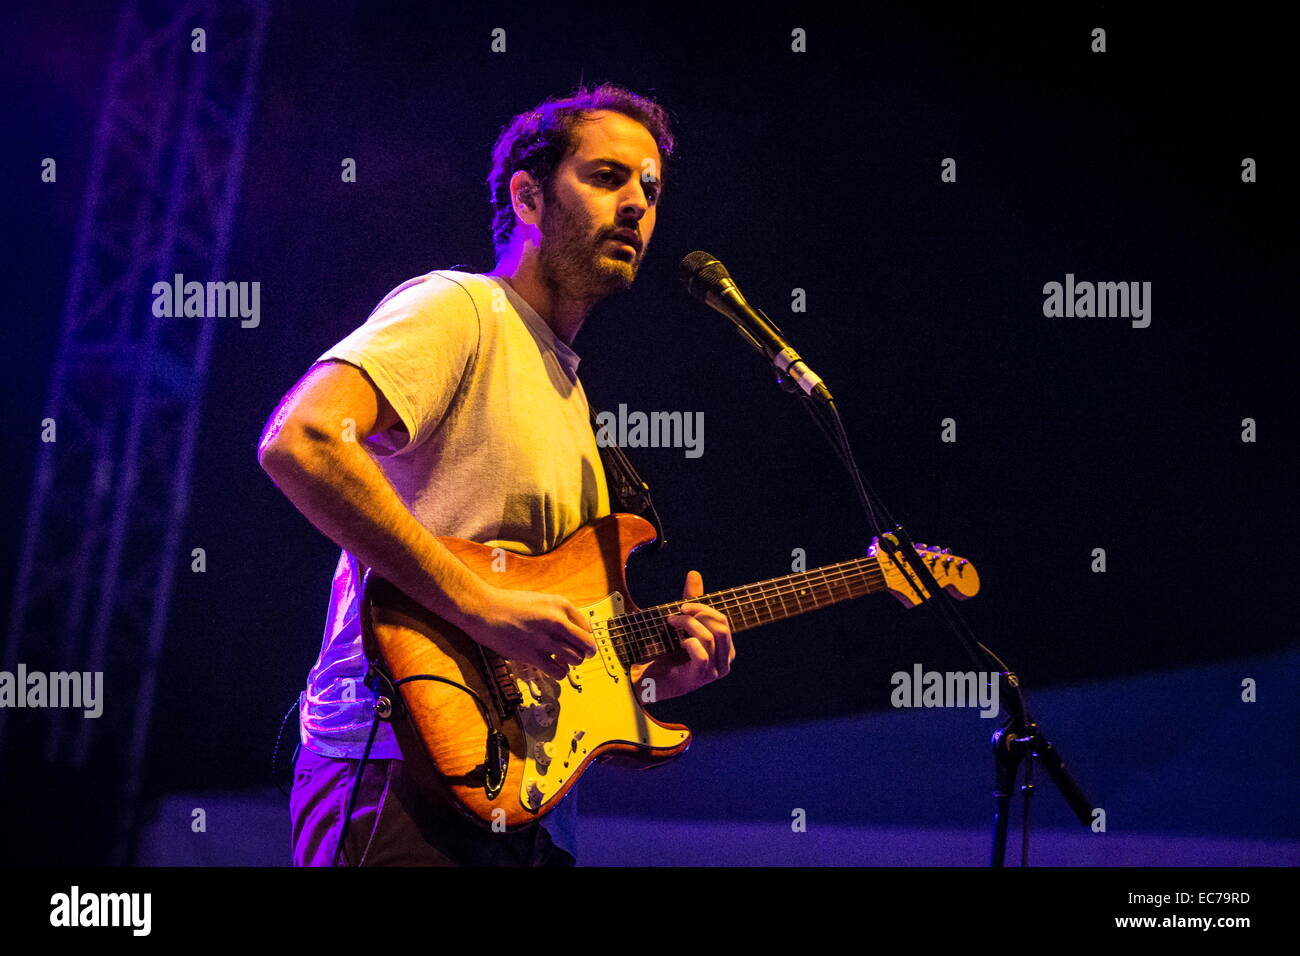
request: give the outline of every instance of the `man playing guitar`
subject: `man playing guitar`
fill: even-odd
[[[594,304],[633,283],[652,237],[672,136],[665,111],[652,101],[608,83],[517,115],[497,139],[490,178],[497,262],[491,274],[438,271],[405,282],[387,296],[363,325],[321,356],[276,408],[259,442],[259,463],[308,520],[343,549],[334,579],[324,640],[300,704],[300,740],[291,805],[294,865],[573,865],[574,800],[569,798],[539,824],[506,833],[476,826],[404,776],[402,754],[390,726],[381,723],[361,769],[375,709],[359,619],[362,568],[368,568],[496,654],[537,668],[558,680],[597,652],[587,618],[564,596],[494,587],[457,560],[437,536],[461,537],[517,554],[544,554],[611,509],[608,489],[571,345]],[[704,604],[686,603],[667,620],[684,634],[680,649],[631,669],[633,683],[653,678],[656,700],[679,696],[727,674],[735,654],[728,616]],[[688,573],[683,598],[703,595],[701,575]],[[343,819],[355,788],[353,812]]]

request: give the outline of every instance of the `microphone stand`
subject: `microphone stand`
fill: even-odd
[[[1028,866],[1030,808],[1034,788],[1032,782],[1033,758],[1037,757],[1066,802],[1083,825],[1092,826],[1094,808],[1056,750],[1030,712],[1020,679],[1000,658],[979,641],[959,613],[954,598],[940,588],[925,563],[921,561],[908,534],[866,484],[857,465],[843,424],[830,392],[823,387],[812,395],[805,394],[791,379],[774,369],[778,385],[802,399],[802,404],[850,474],[861,503],[874,530],[880,528],[872,502],[873,497],[894,530],[877,534],[879,550],[885,551],[921,597],[921,602],[932,609],[953,633],[977,669],[994,663],[999,673],[1000,697],[1006,719],[991,738],[995,762],[994,819],[990,867],[1004,867],[1010,802],[1022,761],[1025,765],[1025,782],[1021,788],[1024,800],[1022,828],[1021,866]]]

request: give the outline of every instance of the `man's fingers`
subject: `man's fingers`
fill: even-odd
[[[561,599],[563,602],[563,608],[568,618],[580,629],[585,633],[590,633],[591,629],[590,622],[587,617],[571,602],[566,599]]]
[[[717,677],[719,672],[713,661],[716,643],[714,634],[700,622],[689,615],[679,614],[669,617],[669,622],[685,631],[692,636],[683,639],[682,646],[686,647],[690,644],[696,645],[704,652],[704,658],[701,662],[692,652],[692,659],[705,667],[705,672]]]
[[[682,607],[684,617],[687,613],[697,622],[707,628],[713,639],[710,645],[713,663],[720,677],[729,673],[731,661],[735,655],[729,621],[723,613],[707,605],[684,603]]]
[[[590,624],[584,615],[570,601],[563,604],[566,620],[559,622],[564,630],[560,636],[581,655],[581,660],[594,656],[596,652],[596,646],[590,632]]]
[[[683,590],[683,598],[689,598],[701,596],[704,593],[703,588],[702,577],[699,572],[695,570],[691,570],[687,574]]]
[[[569,668],[563,663],[548,657],[540,657],[534,665],[549,676],[557,680],[564,680],[568,675]]]
[[[703,621],[712,622],[729,627],[729,620],[724,613],[708,605],[689,602],[685,602],[679,605],[682,613],[687,613]]]
[[[681,642],[681,646],[689,656],[691,665],[696,672],[708,677],[712,670],[710,656],[700,640],[694,637],[687,637]]]
[[[714,653],[712,663],[719,676],[725,676],[729,673],[731,660],[734,655],[734,650],[729,632],[724,631],[715,635]]]
[[[573,653],[577,659],[573,663],[578,663],[593,656],[596,651],[594,643],[589,634],[579,629],[568,620],[554,622],[553,629],[550,634],[556,644],[557,653],[561,650],[567,653]]]
[[[550,655],[561,665],[567,667],[580,665],[585,658],[574,648],[567,644],[556,642],[553,646]]]

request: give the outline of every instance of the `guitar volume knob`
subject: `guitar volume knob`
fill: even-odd
[[[536,781],[532,781],[529,785],[527,794],[530,807],[535,810],[540,808],[544,798],[544,785]]]

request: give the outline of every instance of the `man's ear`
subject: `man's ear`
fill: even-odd
[[[520,170],[514,174],[523,182],[516,193],[515,212],[523,219],[525,209],[530,212],[536,212],[537,206],[537,201],[540,191],[529,175]]]

